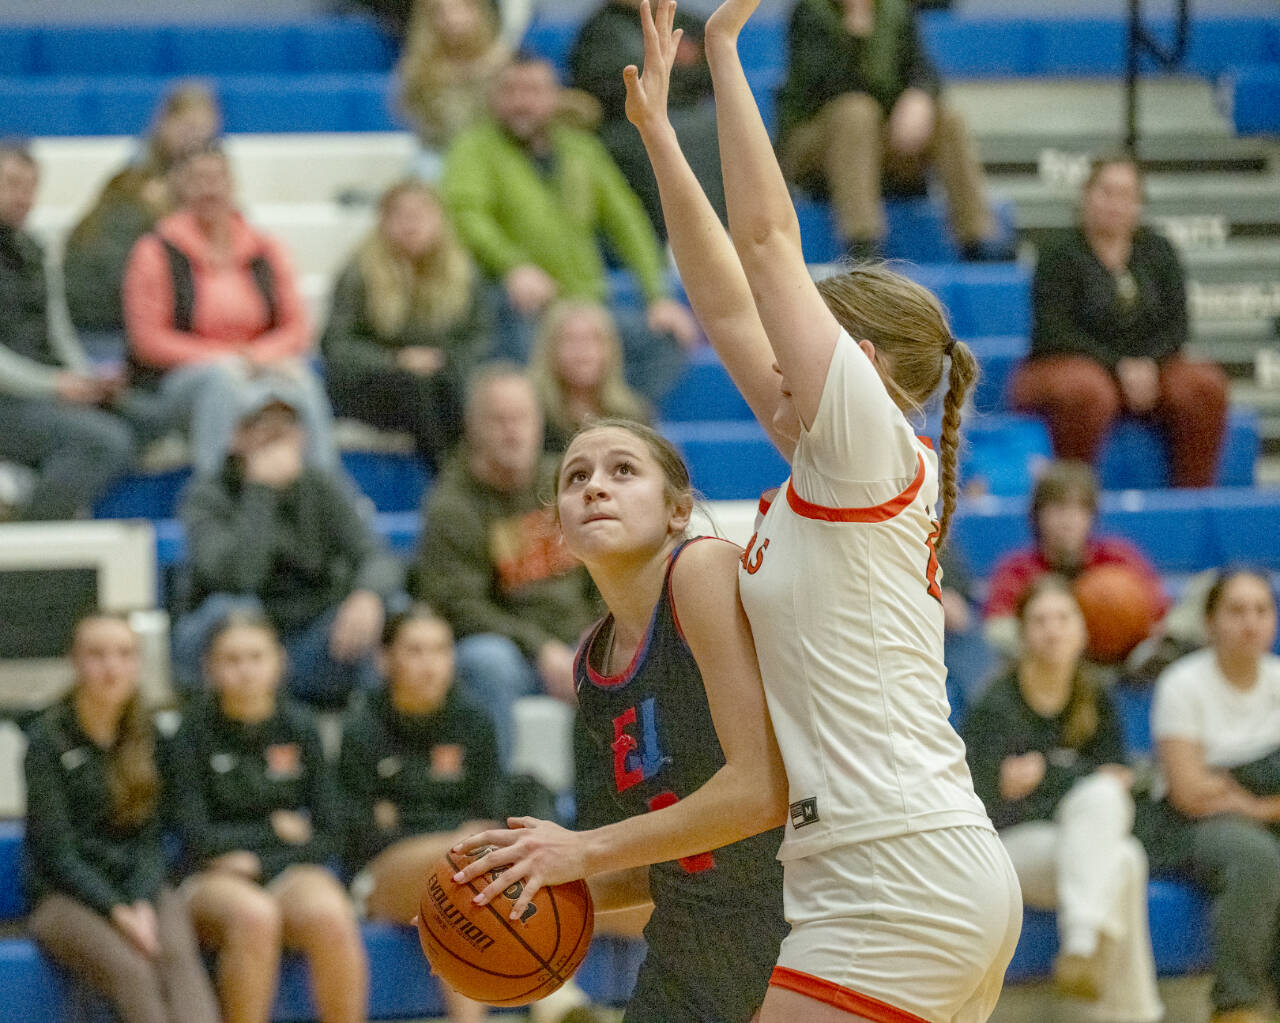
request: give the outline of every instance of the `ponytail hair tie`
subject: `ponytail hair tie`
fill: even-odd
[[[949,337],[944,347],[944,355],[947,357],[951,357],[956,343],[954,337]]]

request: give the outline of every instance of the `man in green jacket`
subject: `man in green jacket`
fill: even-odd
[[[467,397],[462,451],[434,485],[427,506],[413,596],[431,604],[452,626],[458,639],[457,666],[462,688],[492,715],[504,766],[509,764],[513,740],[512,706],[519,697],[542,692],[574,705],[573,658],[578,638],[601,612],[600,601],[583,566],[565,550],[546,500],[552,492],[557,459],[542,455],[543,423],[533,386],[517,365],[497,363],[479,372]]]
[[[560,88],[554,68],[542,58],[521,55],[500,75],[491,100],[492,116],[457,137],[446,156],[443,193],[459,234],[487,275],[499,283],[504,309],[503,353],[523,362],[527,356],[538,316],[556,298],[608,300],[608,278],[599,239],[603,235],[639,284],[646,305],[643,321],[619,317],[629,381],[652,398],[670,386],[683,363],[679,349],[694,345],[699,333],[689,310],[668,296],[662,249],[641,204],[596,136],[558,120]]]

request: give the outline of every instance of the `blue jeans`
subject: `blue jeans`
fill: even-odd
[[[507,770],[514,748],[514,728],[513,705],[521,697],[542,692],[541,683],[533,667],[516,644],[506,636],[489,632],[463,637],[456,645],[456,673],[461,691],[470,697],[472,702],[488,711],[494,724],[502,767]]]
[[[329,652],[329,638],[337,612],[334,606],[306,626],[281,636],[287,655],[285,686],[290,694],[309,703],[330,707],[343,706],[354,689],[373,690],[381,683],[372,649],[353,662],[337,662]],[[206,598],[197,609],[179,619],[174,626],[171,637],[174,675],[180,689],[191,691],[205,686],[202,662],[209,643],[218,626],[233,612],[263,613],[263,605],[257,597],[218,592]]]

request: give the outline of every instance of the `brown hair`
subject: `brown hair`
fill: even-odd
[[[1247,577],[1254,578],[1262,584],[1270,596],[1273,605],[1277,602],[1270,576],[1263,570],[1244,566],[1221,569],[1204,596],[1204,616],[1206,621],[1213,617],[1229,584],[1239,577]]]
[[[1070,694],[1064,712],[1063,738],[1068,747],[1079,750],[1095,736],[1099,723],[1099,702],[1102,698],[1099,680],[1082,655],[1077,661],[1071,684]],[[1048,593],[1065,595],[1076,608],[1083,621],[1083,616],[1071,585],[1064,577],[1053,573],[1046,573],[1036,578],[1021,594],[1015,606],[1015,611],[1020,630],[1025,626],[1026,615],[1032,603]]]
[[[473,299],[475,272],[470,258],[458,238],[439,195],[432,187],[415,180],[405,180],[393,185],[384,192],[378,203],[379,223],[362,242],[356,257],[365,286],[370,317],[376,330],[385,337],[395,337],[411,322],[419,322],[436,331],[445,331],[465,317]],[[426,198],[440,210],[440,232],[437,244],[408,265],[394,252],[382,229],[382,221],[400,197],[415,193]]]
[[[122,828],[135,830],[151,819],[155,813],[159,798],[160,780],[155,758],[155,740],[153,726],[139,693],[135,692],[125,704],[120,718],[115,742],[108,754],[107,780],[115,825]],[[134,635],[127,616],[122,613],[93,611],[80,618],[75,624],[72,642],[73,651],[83,629],[91,623],[105,621],[121,623]]]
[[[1129,166],[1134,170],[1137,181],[1140,196],[1145,196],[1145,176],[1137,159],[1133,154],[1123,151],[1115,151],[1099,154],[1091,159],[1088,173],[1081,187],[1081,195],[1088,192],[1096,183],[1102,172],[1113,166]]]
[[[1092,515],[1097,515],[1099,499],[1099,485],[1093,469],[1086,463],[1075,460],[1059,460],[1051,463],[1037,480],[1033,490],[1030,511],[1033,535],[1039,536],[1039,516],[1047,505],[1078,503],[1087,507]]]
[[[697,492],[693,486],[687,465],[677,449],[670,441],[648,425],[632,420],[613,417],[594,419],[578,430],[570,440],[570,446],[580,435],[600,429],[620,429],[633,435],[645,443],[663,474],[665,482],[664,491],[667,500],[674,506],[687,501],[691,506],[697,499]],[[558,498],[560,487],[560,475],[564,465],[563,455],[556,472],[554,493]]]
[[[565,389],[556,367],[557,352],[561,333],[566,322],[575,315],[590,315],[596,319],[606,346],[606,365],[595,397],[600,417],[637,421],[647,418],[648,410],[644,399],[626,384],[623,374],[623,357],[620,337],[612,313],[601,303],[582,300],[565,300],[556,303],[543,315],[529,360],[529,374],[547,420],[567,435],[581,424],[574,421],[567,406]]]
[[[877,366],[893,401],[907,414],[919,412],[941,384],[945,362],[950,359],[939,444],[941,512],[938,545],[944,542],[958,497],[958,457],[962,409],[979,376],[978,362],[967,345],[953,338],[939,299],[925,288],[882,264],[861,264],[818,283],[818,290],[838,322],[852,338],[870,340],[882,360]]]
[[[442,623],[452,633],[452,629],[447,620],[430,605],[423,602],[415,602],[405,609],[387,617],[381,635],[381,645],[385,648],[392,647],[405,627],[418,622]]]
[[[197,108],[207,109],[220,121],[221,113],[217,98],[211,88],[203,82],[193,80],[177,83],[164,96],[154,113],[151,130],[147,140],[147,159],[151,173],[163,173],[176,155],[162,153],[159,132],[160,125],[169,119]]]

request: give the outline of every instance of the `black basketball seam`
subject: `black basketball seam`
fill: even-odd
[[[480,965],[468,959],[462,957],[460,953],[451,948],[441,940],[441,935],[432,929],[429,923],[424,922],[424,927],[432,939],[442,951],[463,964],[481,973],[501,979],[511,979],[516,980],[529,978],[541,968],[539,966],[529,973],[503,973]]]
[[[515,929],[510,920],[491,903],[486,903],[484,907],[530,955],[546,969],[560,984],[565,983],[572,974],[564,975],[562,970],[554,967],[525,940]],[[445,854],[446,861],[455,872],[459,868],[450,851]],[[478,895],[480,890],[475,887],[475,880],[466,883],[467,888]],[[554,910],[555,898],[554,893],[547,888]],[[557,913],[557,939],[558,937],[558,917]]]

